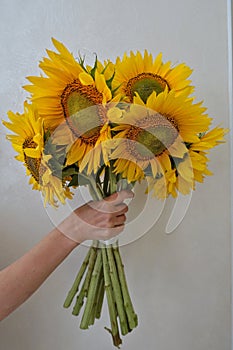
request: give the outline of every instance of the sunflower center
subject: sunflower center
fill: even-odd
[[[131,78],[128,82],[125,89],[126,95],[130,98],[130,102],[133,102],[133,97],[135,96],[135,92],[137,92],[143,101],[145,104],[147,100],[147,99],[151,94],[154,91],[158,94],[164,91],[165,87],[167,86],[170,91],[170,88],[168,83],[165,79],[158,75],[153,73],[142,73],[140,74],[139,74],[135,77]]]
[[[71,130],[75,136],[82,139],[86,143],[91,144],[95,144],[99,136],[100,130],[103,125],[107,120],[105,108],[101,105],[103,97],[101,93],[93,86],[89,85],[83,86],[77,78],[72,83],[67,85],[63,92],[61,96],[61,103],[66,121]]]
[[[178,128],[174,121],[160,115],[160,114],[156,114],[152,116],[148,116],[139,121],[136,126],[132,126],[128,132],[127,137],[130,141],[128,141],[128,145],[130,149],[130,153],[138,160],[148,160],[160,155],[172,145],[176,139],[178,135]],[[133,140],[134,142],[130,142]]]
[[[28,170],[29,170],[31,174],[38,184],[40,183],[40,178],[42,170],[41,167],[41,158],[33,158],[26,155],[24,151],[24,160]],[[25,140],[23,144],[23,149],[28,148],[36,148],[37,146],[37,145],[33,140],[32,138],[29,138]]]

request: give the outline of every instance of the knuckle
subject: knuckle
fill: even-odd
[[[125,203],[123,209],[124,212],[128,212],[128,207]]]
[[[125,223],[126,219],[126,215],[124,213],[122,216],[122,219]]]
[[[113,229],[109,228],[105,230],[103,234],[103,239],[106,239],[104,240],[111,238],[113,235]]]
[[[107,215],[106,222],[107,226],[110,227],[113,225],[113,217],[111,215]]]

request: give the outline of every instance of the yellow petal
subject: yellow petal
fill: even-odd
[[[94,81],[91,75],[85,72],[83,72],[79,74],[79,78],[80,82],[84,85],[94,85]]]
[[[111,108],[107,113],[107,116],[110,121],[114,123],[121,123],[123,118],[123,111],[120,109],[116,107]]]
[[[40,149],[36,149],[35,147],[35,149],[31,148],[26,148],[25,147],[24,152],[28,157],[33,158],[39,158],[37,159],[41,158],[41,151]]]

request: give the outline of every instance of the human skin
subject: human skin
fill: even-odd
[[[36,245],[24,255],[0,272],[0,320],[4,319],[30,297],[41,285],[47,278],[77,246],[86,240],[106,240],[111,238],[122,232],[126,218],[125,214],[128,209],[127,205],[122,202],[126,199],[134,197],[132,191],[122,191],[112,195],[105,199],[97,202],[93,201],[82,206],[77,209],[56,228],[55,228]]]

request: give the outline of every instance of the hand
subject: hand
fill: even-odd
[[[128,211],[128,207],[124,202],[125,199],[134,197],[133,192],[124,190],[113,194],[105,199],[98,201],[92,201],[78,208],[58,226],[58,229],[66,236],[76,242],[80,243],[86,240],[107,240],[117,235],[123,231],[126,218],[126,212]]]

